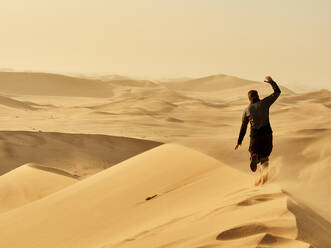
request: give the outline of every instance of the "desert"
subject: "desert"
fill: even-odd
[[[331,148],[329,141],[331,130],[331,92],[326,89],[302,93],[293,91],[280,82],[282,93],[279,99],[270,109],[271,121],[274,131],[274,149],[270,159],[269,178],[264,185],[254,186],[257,175],[249,170],[248,133],[240,150],[234,150],[240,128],[242,112],[248,103],[247,90],[257,89],[263,98],[272,93],[271,87],[264,83],[221,74],[192,79],[162,81],[121,77],[95,77],[33,72],[0,72],[0,148],[2,162],[0,169],[0,246],[14,248],[60,247],[67,248],[157,247],[201,248],[222,247],[288,247],[326,248],[331,247],[331,227],[330,174]]]

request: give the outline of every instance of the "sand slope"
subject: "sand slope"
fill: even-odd
[[[248,88],[252,89],[256,89],[260,90],[264,84],[259,82],[244,79],[232,76],[221,74],[217,75],[214,75],[206,77],[195,79],[186,80],[178,82],[172,83],[173,82],[166,83],[167,87],[176,90],[182,91],[205,92],[222,91],[226,91],[230,89],[240,91],[243,87],[246,91]],[[281,86],[281,89],[286,93],[292,93],[294,92],[285,87]]]
[[[231,88],[236,88],[249,85],[250,86],[256,86],[257,82],[241,79],[234,77],[222,74],[218,75],[214,75],[206,77],[195,79],[185,80],[181,82],[177,81],[175,83],[171,83],[167,84],[167,86],[173,89],[179,90],[200,91],[210,91],[225,90]]]
[[[153,82],[148,80],[135,80],[127,78],[112,77],[106,78],[83,78],[49,73],[23,72],[2,72],[0,74],[0,92],[7,94],[20,95],[58,96],[83,97],[103,97],[107,98],[113,96],[113,92],[116,87],[157,87],[159,84]]]
[[[307,243],[296,240],[298,232],[294,215],[287,209],[287,198],[276,185],[258,188],[252,187],[250,178],[246,175],[230,168],[207,156],[192,150],[176,145],[164,145],[141,154],[45,198],[4,214],[0,215],[0,246],[19,247],[174,247],[294,247],[310,247]]]
[[[0,176],[0,203],[1,201],[0,210],[0,214],[7,211],[18,207],[42,198],[68,186],[78,181],[77,179],[66,173],[59,170],[50,170],[45,166],[33,164],[26,164],[4,175]]]
[[[57,74],[40,73],[22,72],[0,72],[0,87],[2,93],[17,95],[36,95],[59,96],[68,96],[75,97],[73,96],[88,97],[110,97],[112,94],[113,86],[105,82],[98,80],[76,78]]]
[[[73,134],[35,132],[13,131],[11,132],[5,131],[0,131],[0,152],[2,161],[0,169],[0,175],[12,170],[26,163],[37,163],[42,164],[51,168],[59,169],[68,173],[73,176],[80,177],[85,177],[91,175],[140,153],[159,145],[161,143],[152,141],[102,135]]]
[[[11,98],[10,97],[2,96],[0,94],[0,105],[20,110],[35,110],[37,105],[36,105],[32,103],[19,101]]]
[[[83,79],[59,75],[38,73],[0,73],[0,129],[5,131],[0,131],[0,154],[2,161],[0,168],[0,194],[6,197],[2,204],[5,212],[0,215],[0,247],[52,247],[221,247],[307,247],[307,242],[317,248],[331,248],[330,153],[331,117],[331,91],[324,90],[302,94],[297,94],[282,87],[282,95],[270,110],[270,119],[274,132],[274,147],[270,163],[272,174],[268,186],[253,188],[254,174],[249,171],[248,132],[240,150],[235,150],[243,110],[248,105],[247,90],[258,88],[261,98],[271,94],[273,89],[266,84],[223,75],[216,75],[198,79],[183,79],[162,83],[118,77]],[[204,155],[176,145],[158,146],[162,143],[174,143],[190,147],[216,158],[219,162]],[[76,184],[62,186],[61,182],[69,178],[80,179]],[[20,166],[30,162],[39,163],[41,167]],[[54,177],[54,181],[45,179]]]

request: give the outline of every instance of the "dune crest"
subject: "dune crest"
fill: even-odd
[[[219,91],[224,91],[236,89],[241,88],[260,88],[264,83],[244,79],[232,76],[221,74],[218,75],[213,75],[196,79],[185,80],[181,81],[176,81],[175,83],[171,82],[164,84],[168,87],[175,90],[186,91],[208,92]],[[281,87],[284,92],[288,93],[292,93],[294,92],[285,87]]]
[[[0,214],[7,211],[11,210],[42,198],[64,188],[77,182],[78,180],[68,175],[64,172],[58,171],[58,173],[47,171],[47,167],[35,164],[26,164],[4,175],[0,176]]]
[[[273,247],[296,247],[308,248],[309,244],[296,240],[298,232],[294,215],[287,209],[287,196],[276,186],[271,184],[264,187],[253,187],[250,177],[223,164],[212,158],[193,150],[173,144],[160,146],[136,156],[49,196],[0,216],[0,246],[9,244],[11,248],[20,247],[83,247],[176,247],[245,247],[251,245]],[[46,220],[51,229],[44,229],[42,225]],[[14,239],[18,234],[21,239]]]
[[[44,73],[0,72],[0,129],[5,131],[0,131],[0,194],[3,203],[0,216],[0,247],[76,247],[97,248],[130,247],[187,248],[236,247],[302,247],[331,248],[331,217],[329,195],[330,182],[329,178],[331,151],[329,147],[331,98],[330,91],[324,90],[302,94],[297,94],[282,86],[282,95],[270,110],[270,119],[274,133],[274,149],[270,159],[270,171],[268,183],[254,188],[254,177],[249,168],[248,133],[240,150],[234,150],[244,108],[248,105],[247,90],[258,89],[261,99],[273,93],[271,87],[267,84],[224,75],[217,75],[196,79],[185,78],[167,81],[138,80],[117,76],[90,75],[91,79]],[[178,144],[196,149],[185,148]]]
[[[70,134],[50,132],[3,131],[0,131],[0,152],[2,159],[2,165],[0,168],[0,175],[4,174],[26,163],[34,163],[41,164],[49,168],[58,169],[71,175],[77,177],[87,177],[140,153],[157,146],[162,143],[146,140],[103,135],[75,134]]]
[[[12,108],[16,109],[27,110],[34,110],[38,109],[36,107],[37,105],[32,103],[19,101],[11,98],[10,97],[2,96],[0,94],[0,105],[1,105]]]
[[[56,74],[28,72],[0,72],[0,82],[1,92],[8,94],[19,95],[33,95],[50,96],[93,97],[111,97],[113,90],[113,86],[104,82],[99,80],[85,79],[78,78]]]

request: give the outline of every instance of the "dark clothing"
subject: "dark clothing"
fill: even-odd
[[[254,153],[258,154],[258,157],[261,158],[265,158],[269,157],[272,151],[273,145],[273,138],[272,133],[268,133],[270,134],[264,134],[255,136],[250,138],[249,152],[252,154]]]
[[[238,140],[238,144],[241,144],[244,137],[246,133],[248,122],[251,124],[251,129],[250,134],[251,140],[250,151],[254,149],[254,152],[259,154],[260,157],[263,157],[262,154],[269,156],[271,152],[272,148],[272,131],[269,119],[269,109],[271,105],[275,102],[280,95],[281,91],[277,84],[273,81],[269,82],[273,88],[274,93],[263,99],[262,100],[256,99],[253,100],[244,111],[242,118],[242,123],[240,132]]]

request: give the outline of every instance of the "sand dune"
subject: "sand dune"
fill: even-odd
[[[44,165],[51,168],[59,169],[73,176],[84,177],[91,175],[140,153],[159,145],[161,143],[151,141],[101,135],[70,134],[54,133],[13,131],[12,132],[0,131],[0,150],[2,161],[0,169],[0,175],[12,170],[26,163],[36,163]]]
[[[87,108],[95,110],[99,112],[105,113],[127,115],[161,115],[165,113],[173,111],[177,107],[176,103],[184,101],[190,99],[163,86],[159,86],[156,88],[141,88],[136,89],[132,88],[124,89],[120,89],[115,92],[114,100],[109,101],[109,103],[92,106],[86,106]]]
[[[59,170],[50,172],[47,167],[41,165],[31,164],[26,164],[4,175],[0,176],[0,199],[1,203],[0,208],[0,214],[7,211],[11,210],[31,202],[42,198],[77,182],[78,180],[66,173]]]
[[[2,230],[0,237],[0,245],[9,245],[13,248],[20,247],[144,247],[244,247],[252,246],[283,247],[310,247],[306,242],[295,240],[298,233],[295,216],[287,209],[287,197],[277,186],[271,185],[259,188],[253,187],[249,176],[230,168],[207,156],[189,149],[175,145],[164,145],[132,158],[45,198],[4,214],[0,215],[0,226]],[[49,228],[43,228],[46,223]],[[15,239],[18,235],[21,239]]]
[[[13,99],[9,98],[11,97],[1,96],[0,94],[0,105],[12,108],[26,110],[36,110],[37,105],[36,105],[32,103],[27,102],[23,102]]]
[[[58,96],[68,96],[75,97],[73,96],[88,97],[108,97],[112,96],[113,86],[102,81],[77,78],[56,74],[21,72],[0,72],[0,87],[2,93],[17,95],[35,95]]]
[[[156,87],[159,85],[151,81],[147,80],[142,80],[124,79],[115,79],[117,80],[112,79],[111,82],[114,85],[122,86],[137,87]]]
[[[66,74],[66,75],[74,77],[89,79],[100,80],[104,81],[121,80],[132,80],[131,78],[126,76],[115,74],[106,75],[104,74],[92,74],[74,73],[68,73],[70,74]]]
[[[175,90],[188,91],[208,92],[215,91],[225,91],[231,89],[236,89],[244,87],[245,88],[249,87],[253,89],[256,88],[261,88],[262,83],[254,81],[243,79],[237,77],[221,74],[201,78],[182,81],[180,82],[176,81],[175,83],[171,83],[165,84],[170,88]],[[284,92],[289,93],[293,93],[292,91],[284,87],[281,87]]]
[[[7,94],[20,95],[58,96],[83,97],[112,97],[113,95],[114,88],[119,87],[157,87],[159,84],[146,80],[135,80],[127,78],[112,77],[99,79],[97,78],[81,78],[77,77],[46,73],[20,72],[2,72],[0,74],[0,85],[1,89],[0,92]]]
[[[331,92],[328,90],[319,90],[321,91],[317,91],[299,94],[282,98],[281,101],[284,103],[303,103],[307,102],[310,103],[318,103],[323,105],[328,108],[331,108]]]
[[[223,75],[218,75],[197,79],[183,79],[160,83],[119,77],[74,78],[60,75],[36,73],[12,73],[0,73],[0,130],[0,147],[1,162],[0,171],[0,196],[5,197],[0,216],[0,247],[79,247],[103,248],[118,247],[280,247],[302,247],[331,248],[331,211],[329,174],[331,161],[329,139],[331,134],[330,119],[330,92],[325,90],[298,94],[282,87],[282,95],[270,110],[271,116],[270,120],[274,131],[274,149],[270,162],[270,177],[267,185],[254,187],[254,174],[249,170],[248,133],[240,150],[233,151],[237,140],[243,109],[248,105],[247,90],[258,89],[262,98],[272,93],[271,87],[266,84]],[[36,163],[31,167],[26,163]]]
[[[219,75],[214,75],[206,77],[195,79],[191,79],[186,81],[171,83],[170,82],[167,86],[173,89],[179,90],[200,91],[210,91],[225,90],[231,88],[231,89],[249,85],[250,86],[256,86],[257,82],[241,79],[234,77],[233,77],[226,75],[221,74]]]

